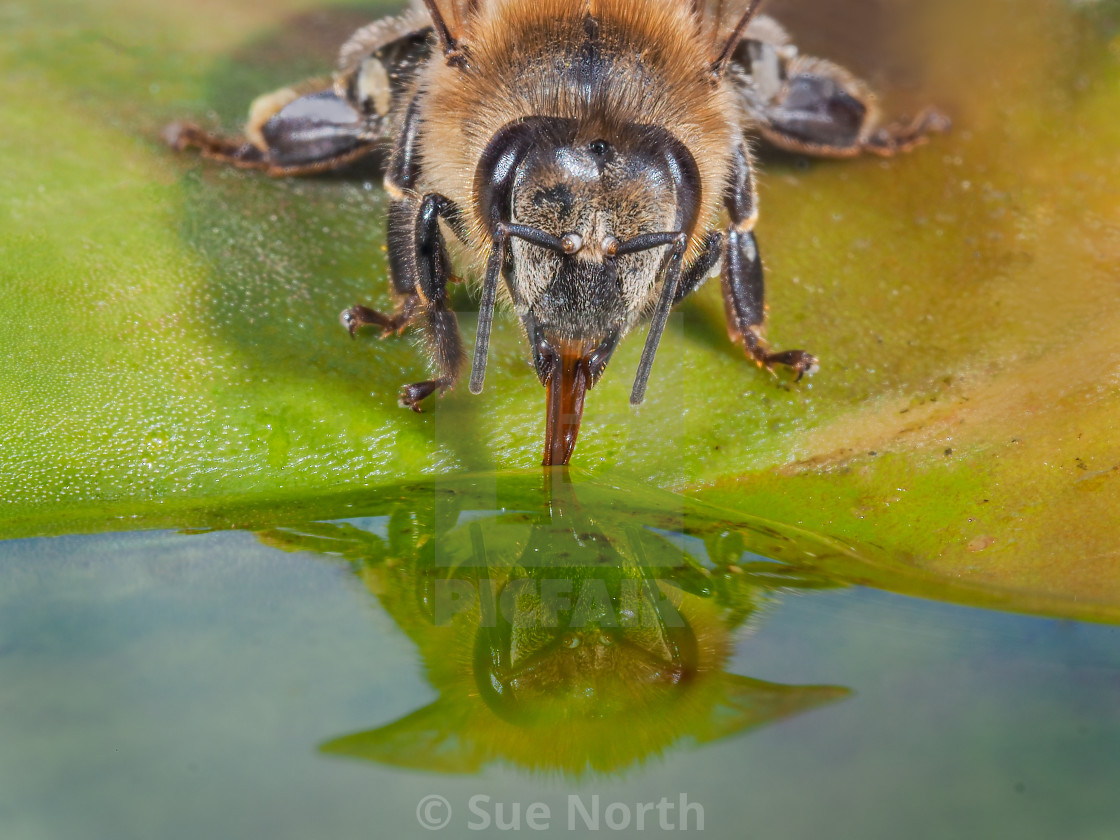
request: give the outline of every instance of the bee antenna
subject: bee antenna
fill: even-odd
[[[483,389],[488,353],[488,347],[492,322],[496,303],[496,295],[498,283],[505,260],[509,234],[504,225],[499,225],[495,235],[488,261],[477,325],[475,352],[469,386],[470,393],[478,395]]]
[[[749,7],[740,19],[727,41],[718,57],[710,66],[710,72],[717,77],[721,76],[727,62],[741,41],[747,27],[756,15],[763,0],[751,0]]]
[[[438,0],[424,0],[424,4],[432,20],[434,28],[440,41],[445,57],[450,61],[463,58],[463,51],[457,39],[452,35],[438,4]]]
[[[654,360],[675,297],[680,275],[682,260],[687,242],[687,237],[680,233],[670,255],[670,261],[660,297],[656,306],[635,378],[630,399],[631,405],[640,405],[643,401]]]

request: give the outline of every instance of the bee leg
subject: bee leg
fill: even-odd
[[[353,337],[358,328],[369,325],[382,328],[382,337],[400,333],[411,324],[419,323],[438,372],[438,378],[402,386],[398,401],[400,405],[421,413],[421,402],[436,392],[441,393],[454,386],[464,357],[456,316],[448,306],[447,285],[454,279],[450,271],[450,260],[438,222],[439,217],[454,211],[454,205],[441,195],[430,194],[422,198],[407,195],[391,204],[389,215],[389,267],[394,289],[402,298],[396,313],[391,316],[358,304],[342,312],[339,319]]]
[[[733,342],[742,343],[745,353],[761,366],[771,369],[776,365],[788,366],[795,372],[797,381],[819,368],[817,357],[803,350],[770,352],[760,334],[765,314],[763,272],[756,241],[752,231],[736,231],[733,225],[728,231],[724,246],[722,286],[729,336]]]
[[[763,138],[773,145],[788,151],[824,157],[847,158],[866,152],[888,156],[908,151],[927,141],[930,133],[947,131],[951,124],[947,116],[933,108],[926,108],[913,121],[882,126],[875,96],[867,84],[841,67],[823,59],[801,56],[787,62],[784,83],[764,102],[752,101],[747,105]]]
[[[393,288],[413,309],[407,321],[419,324],[438,374],[436,378],[403,386],[399,395],[399,404],[420,413],[422,401],[436,392],[442,393],[456,384],[463,359],[462,345],[456,317],[448,303],[448,283],[453,281],[451,262],[439,222],[442,217],[457,232],[461,214],[455,204],[442,195],[433,193],[422,195],[416,190],[421,168],[417,151],[420,126],[418,95],[408,107],[386,171],[385,188],[391,199],[387,232],[388,262]]]
[[[798,380],[818,370],[818,359],[802,349],[771,353],[761,336],[765,315],[763,270],[756,240],[752,230],[757,217],[753,184],[746,148],[740,147],[736,155],[736,174],[725,200],[731,219],[722,246],[722,288],[729,336],[733,343],[742,343],[745,353],[761,366],[771,370],[775,364],[792,368]]]
[[[245,139],[231,139],[209,133],[190,123],[174,123],[164,130],[163,137],[176,151],[196,147],[203,156],[241,168],[262,170],[273,176],[305,175],[337,169],[367,155],[374,150],[380,130],[377,118],[367,118],[334,91],[329,82],[322,82],[284,89],[258,98],[251,106]]]
[[[411,294],[402,298],[394,314],[388,315],[361,305],[355,305],[343,311],[339,316],[340,322],[346,328],[353,339],[356,334],[361,327],[370,326],[382,329],[381,338],[386,338],[392,335],[400,335],[411,324],[418,314],[421,305],[419,295]]]
[[[165,127],[161,135],[165,142],[176,151],[185,151],[189,149],[197,149],[203,157],[227,163],[239,168],[252,169],[266,169],[267,165],[264,152],[246,140],[225,137],[208,132],[193,123],[174,122]]]
[[[404,297],[404,303],[396,315],[390,318],[361,307],[353,307],[348,313],[359,310],[359,318],[372,313],[371,322],[386,329],[402,329],[410,323],[419,324],[438,374],[436,378],[403,386],[398,403],[420,413],[420,403],[432,394],[441,393],[455,385],[463,360],[463,350],[456,317],[448,303],[448,283],[452,281],[451,264],[438,219],[455,213],[456,209],[451,201],[438,194],[430,194],[420,197],[414,193],[401,192],[402,197],[390,204],[388,237],[390,273],[395,290]]]
[[[863,148],[867,151],[885,157],[889,157],[899,153],[906,152],[926,142],[930,133],[943,133],[951,127],[951,120],[944,114],[932,107],[926,107],[911,122],[896,122],[875,130],[864,142]]]
[[[434,193],[422,195],[415,190],[420,171],[417,149],[419,133],[419,97],[410,104],[387,167],[385,178],[386,191],[391,198],[387,229],[388,266],[394,290],[403,300],[395,316],[388,316],[362,306],[354,306],[342,313],[340,319],[350,332],[365,324],[379,326],[386,332],[400,331],[414,322],[420,326],[438,374],[437,378],[403,386],[399,396],[399,404],[420,413],[420,402],[435,393],[441,393],[455,385],[462,364],[463,352],[456,316],[449,306],[448,283],[453,281],[451,262],[439,222],[442,217],[457,231],[461,213],[447,197]]]

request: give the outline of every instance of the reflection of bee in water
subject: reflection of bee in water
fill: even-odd
[[[477,773],[486,765],[499,764],[579,778],[589,773],[614,773],[678,748],[713,742],[845,698],[850,692],[842,686],[774,683],[737,674],[739,642],[764,626],[764,616],[792,596],[878,578],[852,551],[831,541],[759,521],[728,519],[726,511],[641,486],[607,486],[555,474],[505,473],[497,486],[502,509],[495,508],[495,484],[472,475],[392,486],[350,496],[342,523],[332,502],[301,512],[309,521],[283,520],[257,536],[275,549],[325,554],[333,565],[345,560],[386,614],[415,645],[436,700],[386,725],[336,738],[322,746],[322,751],[432,772]]]
[[[931,109],[910,124],[881,127],[873,96],[863,83],[827,60],[800,56],[776,22],[755,15],[759,0],[427,0],[403,14],[363,27],[344,45],[334,82],[311,82],[262,97],[252,105],[247,142],[230,142],[185,124],[170,126],[167,139],[177,147],[197,146],[209,157],[278,175],[320,172],[346,165],[385,144],[392,144],[384,183],[390,198],[388,248],[392,286],[400,301],[392,316],[356,305],[341,315],[350,332],[369,324],[389,335],[416,324],[427,339],[438,376],[403,387],[399,401],[417,411],[424,398],[454,386],[464,359],[456,318],[448,303],[448,284],[456,280],[445,244],[448,235],[464,244],[464,259],[484,278],[470,388],[476,394],[483,386],[492,318],[500,287],[523,323],[539,379],[548,389],[544,465],[568,463],[575,445],[586,391],[600,378],[620,338],[646,317],[651,323],[630,399],[640,404],[670,308],[713,275],[720,274],[730,334],[760,366],[788,365],[799,377],[816,369],[816,358],[803,350],[771,352],[760,337],[764,316],[762,266],[752,231],[757,215],[748,130],[783,149],[841,158],[867,151],[887,156],[910,148],[947,121]]]

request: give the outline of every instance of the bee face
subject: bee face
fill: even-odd
[[[656,585],[635,577],[619,578],[594,575],[576,583],[576,595],[581,591],[600,591],[604,598],[591,606],[590,599],[573,598],[575,608],[558,609],[541,596],[540,582],[531,577],[513,577],[499,593],[504,602],[516,592],[519,615],[498,617],[495,626],[480,627],[475,639],[474,662],[476,684],[482,699],[495,712],[511,722],[531,722],[552,711],[568,716],[601,718],[629,714],[688,690],[702,666],[700,640],[691,621],[674,607],[671,614],[664,612]],[[553,547],[553,534],[549,534],[547,545]]]
[[[512,280],[521,307],[531,314],[544,338],[550,342],[577,341],[593,347],[615,332],[626,331],[648,306],[665,253],[654,249],[618,256],[620,245],[644,234],[680,229],[683,202],[691,203],[692,197],[682,190],[664,150],[664,132],[633,125],[617,135],[566,136],[535,144],[514,171],[509,200],[509,217],[513,223],[546,232],[560,239],[565,247],[559,253],[520,239],[511,243],[512,262],[516,268]],[[696,170],[690,155],[685,151],[681,162],[689,171]],[[684,208],[683,215],[692,215],[692,208]]]
[[[614,131],[572,119],[540,117],[503,126],[483,154],[475,178],[478,215],[489,222],[489,233],[502,244],[492,252],[486,285],[493,287],[501,270],[532,347],[538,376],[547,389],[545,463],[567,463],[577,437],[585,394],[601,376],[618,340],[657,296],[664,314],[676,281],[654,292],[663,266],[675,259],[677,276],[687,240],[696,225],[700,204],[700,174],[692,153],[665,128],[629,123]],[[472,390],[482,383],[472,378]]]

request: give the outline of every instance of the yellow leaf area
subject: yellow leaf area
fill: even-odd
[[[980,5],[972,28],[950,43],[966,54],[986,43],[994,52],[981,67],[965,61],[947,75],[961,85],[954,112],[959,145],[946,155],[947,171],[928,188],[954,197],[929,209],[927,223],[939,226],[947,247],[928,251],[942,279],[909,296],[926,311],[897,309],[896,318],[929,319],[929,339],[913,345],[914,356],[937,355],[946,375],[923,392],[911,387],[888,387],[804,433],[790,462],[699,491],[705,499],[895,550],[909,562],[953,580],[986,585],[1004,592],[1018,605],[1114,621],[1120,614],[1120,204],[1115,172],[1120,161],[1120,122],[1117,115],[1119,41],[1087,41],[1058,4],[1030,4],[1037,14]],[[896,266],[897,283],[910,286],[908,267]],[[901,360],[882,372],[891,380]],[[874,355],[856,361],[875,368]]]

